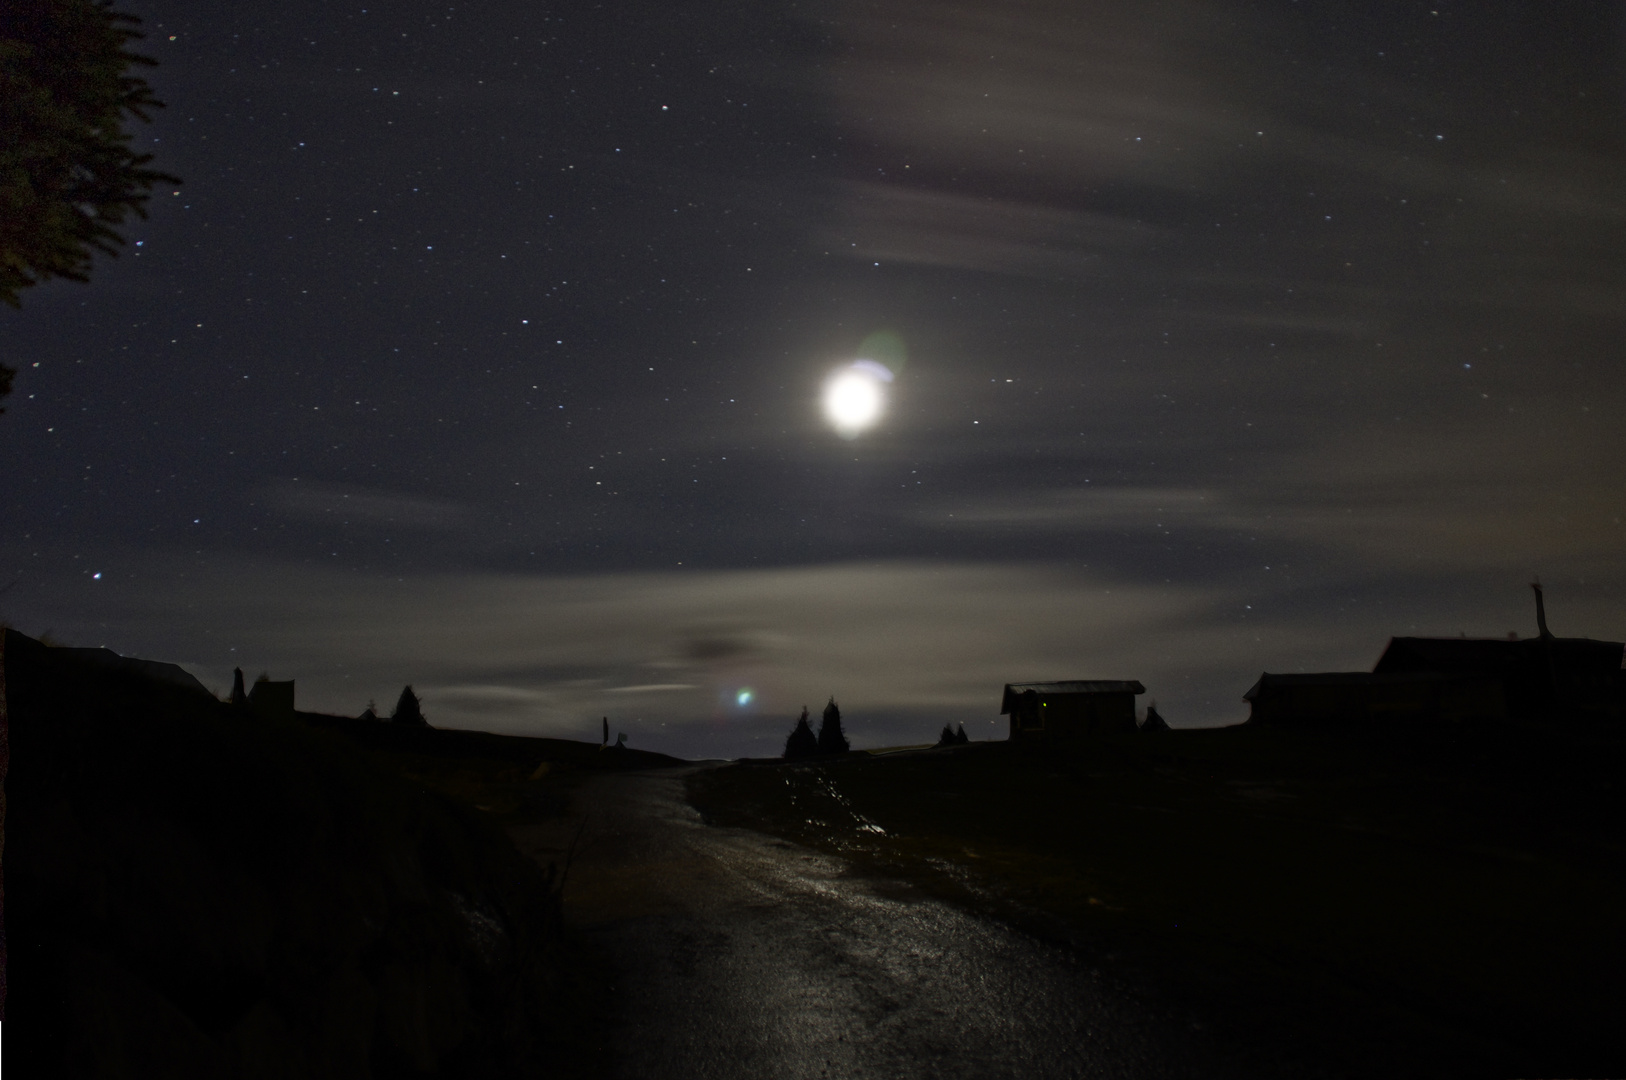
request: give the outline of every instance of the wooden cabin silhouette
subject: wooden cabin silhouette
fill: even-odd
[[[1010,715],[1010,742],[1032,745],[1057,745],[1070,743],[1094,735],[1136,730],[1135,696],[1146,692],[1141,682],[1129,680],[1076,680],[1005,684],[1000,713]]]
[[[1538,630],[1537,638],[1482,639],[1393,637],[1371,672],[1337,672],[1297,675],[1264,673],[1243,697],[1251,706],[1249,722],[1267,724],[1334,724],[1388,720],[1460,724],[1467,723],[1626,722],[1626,643],[1554,636],[1548,629],[1540,585],[1534,585]]]
[[[254,683],[247,696],[248,705],[256,715],[270,719],[293,720],[295,711],[295,680],[275,681],[263,678]]]

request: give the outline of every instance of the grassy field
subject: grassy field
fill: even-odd
[[[571,791],[582,777],[596,772],[676,766],[686,762],[662,754],[622,747],[603,749],[594,744],[570,740],[511,736],[475,731],[396,726],[389,723],[304,713],[299,718],[313,727],[340,734],[361,748],[377,766],[425,789],[439,793],[473,809],[498,828],[510,829],[561,816],[568,810]]]
[[[1626,966],[1623,741],[1524,732],[1344,734],[1236,728],[1103,738],[1075,756],[1034,755],[1002,742],[890,755],[855,754],[813,763],[746,762],[694,776],[690,796],[712,822],[766,828],[1052,936],[1069,939],[1210,1026],[1236,1050],[1268,1040],[1273,1056],[1298,1054],[1307,1065],[1328,1059],[1441,1076],[1620,1072],[1626,1068],[1626,1040],[1619,1034]]]

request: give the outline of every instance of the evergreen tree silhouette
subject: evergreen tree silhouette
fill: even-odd
[[[954,738],[955,744],[964,745],[968,744],[969,740],[962,723],[958,727],[958,731]]]
[[[787,740],[783,756],[788,759],[811,757],[819,752],[819,743],[809,723],[809,710],[804,706],[800,717]]]
[[[842,754],[849,751],[850,745],[842,730],[840,711],[832,695],[825,709],[817,739],[818,750],[820,754]]]
[[[7,0],[0,14],[0,172],[0,302],[18,307],[20,290],[54,277],[87,281],[95,251],[114,256],[124,240],[118,229],[131,214],[145,219],[150,190],[156,183],[177,184],[178,179],[146,167],[154,155],[137,151],[127,120],[147,121],[162,104],[137,71],[156,62],[126,48],[141,35],[134,28],[141,21],[94,0]]]
[[[391,721],[397,724],[413,726],[427,726],[427,721],[421,712],[420,701],[409,684],[404,687],[396,706],[391,715]]]
[[[951,727],[946,723],[935,746],[939,748],[956,745],[956,737]]]

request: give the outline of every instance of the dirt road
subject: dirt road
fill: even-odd
[[[613,1075],[641,1080],[830,1077],[967,1078],[1154,1077],[1213,1076],[1219,1070],[1201,1065],[1186,1025],[1159,1016],[1071,954],[897,886],[859,876],[838,860],[754,832],[708,826],[684,799],[682,770],[595,776],[578,792],[571,819],[516,834],[522,849],[543,861],[559,859],[578,823],[586,822],[566,891],[566,916],[598,945],[616,969],[603,1020]]]

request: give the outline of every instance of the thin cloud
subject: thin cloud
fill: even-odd
[[[1202,48],[1217,50],[1243,45],[1201,6],[1183,3],[1150,3],[1125,10],[1031,1],[1007,4],[849,5],[840,22],[848,55],[829,88],[847,122],[895,153],[898,172],[905,163],[950,163],[1025,175],[1040,183],[1064,178],[1068,187],[1110,177],[1165,172],[1211,145],[1230,142],[1247,125],[1198,74]]]
[[[569,578],[487,573],[377,578],[297,565],[218,559],[200,571],[191,560],[149,561],[145,577],[77,612],[59,601],[48,608],[60,638],[103,642],[119,652],[183,662],[208,685],[228,685],[233,664],[297,680],[299,708],[355,715],[369,698],[389,702],[407,681],[421,692],[430,721],[438,725],[598,741],[604,716],[638,745],[688,756],[776,753],[800,708],[836,696],[859,746],[898,741],[913,724],[927,739],[951,720],[987,737],[1000,734],[999,691],[1005,682],[1044,678],[1135,678],[1178,725],[1230,723],[1246,716],[1240,695],[1260,672],[1368,668],[1392,633],[1501,633],[1529,622],[1523,577],[1493,569],[1407,571],[1398,557],[1388,569],[1353,560],[1347,570],[1301,575],[1261,568],[1221,585],[1153,582],[1076,566],[900,561],[763,570],[605,574]],[[693,661],[688,678],[648,684],[637,676],[689,638],[698,615],[779,641],[774,652],[742,667]],[[1620,639],[1622,608],[1574,581],[1562,563],[1548,576],[1551,608],[1568,633]],[[162,616],[183,604],[194,615],[184,627]],[[29,627],[31,613],[19,602],[13,621]],[[1287,517],[1292,529],[1317,520]]]
[[[258,496],[272,508],[290,517],[327,524],[388,526],[437,531],[456,529],[468,521],[468,509],[459,503],[294,478],[275,481],[261,489]]]
[[[1070,531],[1082,528],[1154,523],[1154,519],[1188,519],[1197,514],[1213,520],[1236,513],[1229,500],[1217,492],[1197,489],[1102,487],[1071,487],[948,501],[912,513],[912,518],[919,523],[950,529],[1004,529],[1015,527]]]
[[[833,250],[862,259],[1045,278],[1070,277],[1099,268],[1101,255],[1155,242],[1162,231],[1121,217],[1008,199],[974,198],[944,192],[869,183],[843,185],[842,213],[824,237]]]
[[[605,693],[636,694],[676,692],[699,689],[699,685],[691,683],[663,683],[605,688]]]

